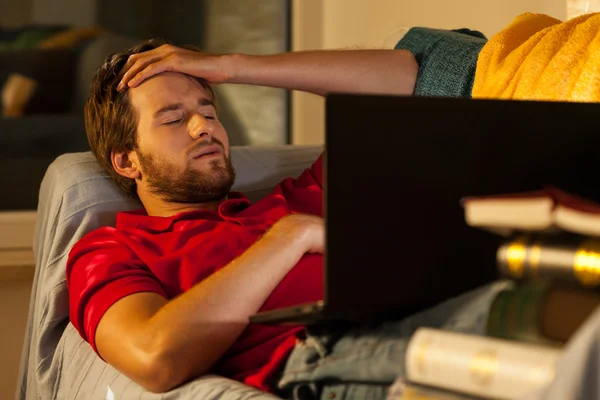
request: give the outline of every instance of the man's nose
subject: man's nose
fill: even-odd
[[[190,136],[194,139],[200,139],[206,137],[213,137],[213,127],[211,122],[200,114],[194,114],[190,119],[188,125],[188,129]]]

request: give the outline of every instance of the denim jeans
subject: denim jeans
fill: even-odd
[[[397,321],[389,321],[371,326],[364,326],[321,328],[315,331],[307,329],[304,338],[298,340],[297,344],[289,358],[278,385],[285,397],[297,400],[319,399],[352,400],[365,399],[380,400],[387,399],[389,386],[398,378],[402,378],[406,375],[404,362],[407,345],[413,333],[420,327],[428,327],[480,335],[484,335],[490,306],[497,293],[510,286],[512,282],[501,280],[466,293],[419,313]]]

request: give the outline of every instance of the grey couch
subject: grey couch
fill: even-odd
[[[65,270],[69,250],[78,239],[88,232],[100,226],[114,225],[117,211],[141,208],[140,204],[124,196],[101,169],[90,152],[63,154],[49,166],[41,184],[34,247],[36,266],[16,396],[17,400],[34,399],[52,400],[97,399],[232,399],[274,399],[275,397],[228,379],[217,376],[206,376],[163,395],[149,393],[100,359],[69,322],[69,309]],[[237,179],[233,189],[244,192],[253,202],[262,197],[284,178],[298,175],[317,159],[323,146],[301,146],[285,145],[270,147],[232,147],[232,161],[237,172]]]

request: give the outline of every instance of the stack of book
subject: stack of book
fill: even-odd
[[[497,251],[497,266],[500,277],[514,280],[514,285],[500,292],[493,301],[488,317],[485,336],[469,335],[421,327],[410,339],[406,356],[406,378],[398,380],[390,389],[388,400],[520,399],[548,384],[554,377],[555,369],[563,347],[600,304],[600,205],[552,187],[547,187],[540,191],[494,196],[464,198],[463,203],[466,223],[473,228],[482,229],[502,236],[503,240]]]

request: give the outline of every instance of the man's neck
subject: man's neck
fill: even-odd
[[[180,203],[166,202],[161,199],[156,199],[158,198],[144,196],[140,194],[140,199],[148,215],[150,216],[169,217],[184,212],[199,211],[203,210],[208,211],[216,211],[221,203],[227,199],[227,196],[223,199],[209,202],[197,203]]]

